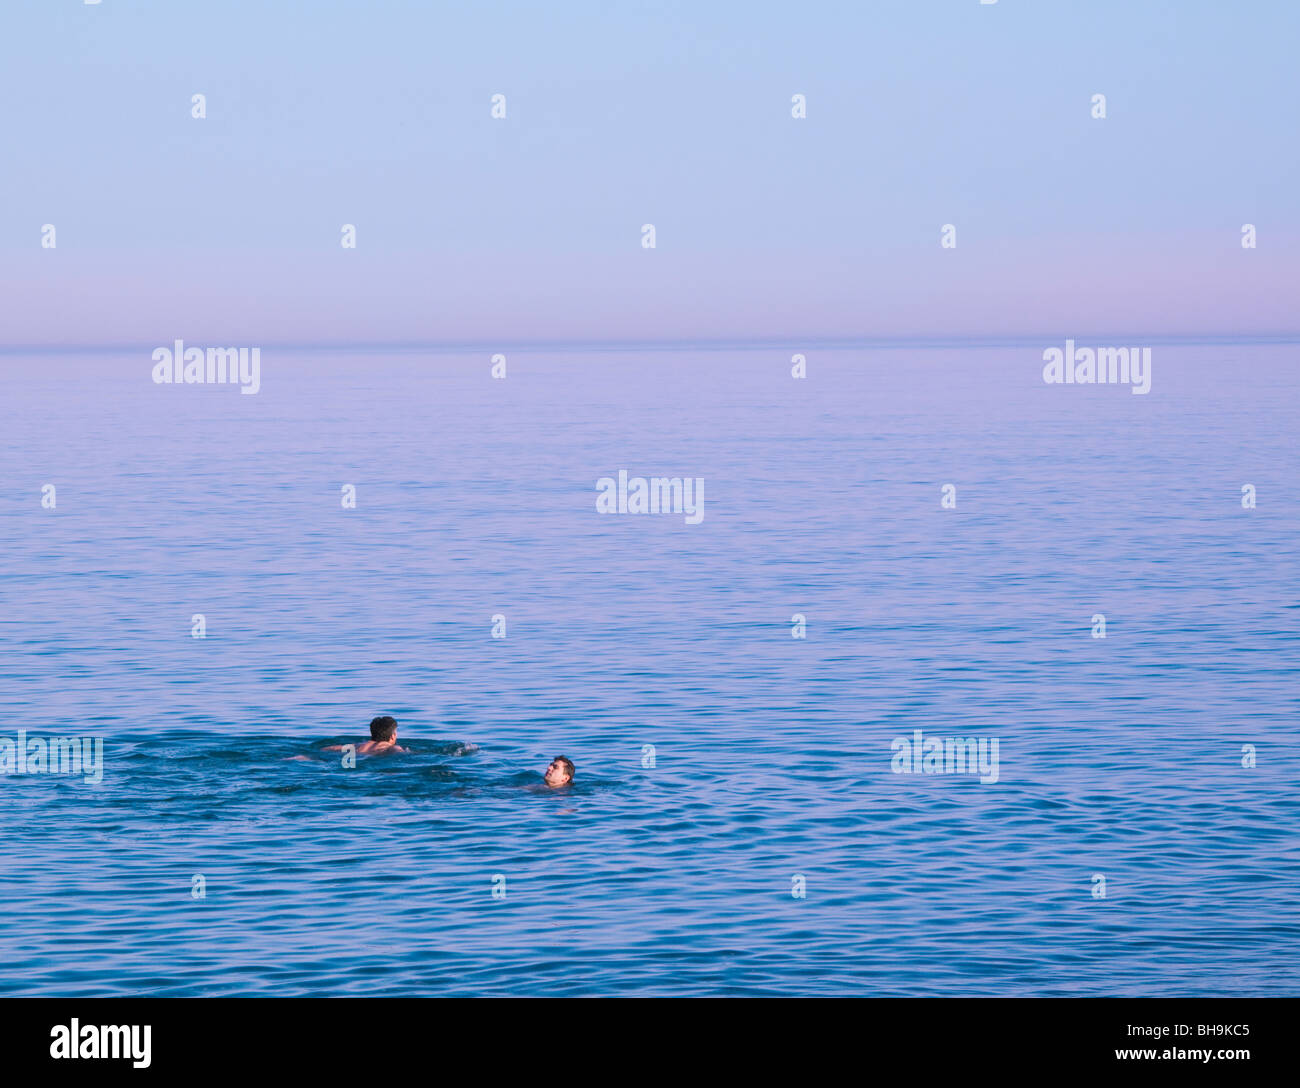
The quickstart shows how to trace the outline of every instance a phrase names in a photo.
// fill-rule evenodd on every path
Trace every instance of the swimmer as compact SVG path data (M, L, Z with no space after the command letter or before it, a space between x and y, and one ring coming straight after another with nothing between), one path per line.
M561 755L554 758L548 767L544 775L544 780L547 786L553 788L559 788L571 784L575 771L574 764L566 757Z
M397 746L397 721L390 716L381 716L373 719L370 725L371 739L355 746L356 754L361 755L379 754L389 752L409 752L409 750ZM325 746L324 751L343 751L348 746L340 745Z

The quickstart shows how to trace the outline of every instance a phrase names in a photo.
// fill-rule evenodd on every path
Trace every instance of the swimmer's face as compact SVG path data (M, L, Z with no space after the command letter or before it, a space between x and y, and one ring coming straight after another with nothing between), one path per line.
M565 766L557 760L553 760L548 767L544 776L546 784L551 787L558 787L567 784L570 780L570 776Z

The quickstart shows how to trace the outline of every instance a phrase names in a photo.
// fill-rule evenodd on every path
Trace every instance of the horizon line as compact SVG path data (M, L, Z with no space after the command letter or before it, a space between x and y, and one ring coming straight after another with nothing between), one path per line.
M709 351L772 348L817 348L839 350L858 348L991 347L1043 343L1054 344L1064 340L1159 344L1300 343L1300 331L1280 331L1252 334L1203 332L1191 334L1114 332L1073 334L1045 333L820 337L790 336L751 338L568 339L482 340L403 340L389 341L339 340L327 341L285 340L243 345L266 350L398 353L425 352L442 354L475 351L495 352L525 350L616 351L694 350ZM0 344L0 355L121 354L151 351L174 342L175 338L160 345L156 342L97 344Z

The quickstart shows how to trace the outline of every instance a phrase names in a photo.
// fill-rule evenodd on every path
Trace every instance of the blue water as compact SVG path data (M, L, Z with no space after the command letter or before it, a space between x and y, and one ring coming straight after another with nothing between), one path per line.
M263 349L261 392L152 385L149 354L0 356L7 429L0 460L0 736L103 736L103 782L44 774L2 777L0 992L11 995L800 994L1284 994L1300 985L1298 430L1300 344L1155 345L1152 391L1043 385L1042 344L808 351L809 378L790 379L790 349L509 352L509 378L491 381L489 352L352 354ZM705 517L597 515L595 481L618 472L705 478ZM999 739L999 779L893 773L891 742L913 732ZM351 770L321 747L363 736L371 716L392 713L411 753L363 759ZM578 764L572 789L539 790L541 771L560 752ZM957 508L940 508L943 484L956 485ZM340 505L342 485L357 486L356 510ZM1240 506L1245 483L1257 487L1258 508ZM791 638L793 614L806 616L806 639Z

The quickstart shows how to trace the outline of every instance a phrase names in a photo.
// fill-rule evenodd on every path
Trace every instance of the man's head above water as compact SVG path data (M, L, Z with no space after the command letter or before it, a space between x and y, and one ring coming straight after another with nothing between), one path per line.
M549 787L556 788L568 785L572 782L575 770L574 765L567 757L561 755L553 758L544 775L545 782Z
M397 722L392 716L380 716L374 718L370 724L370 733L372 742L385 743L395 741L397 732Z

